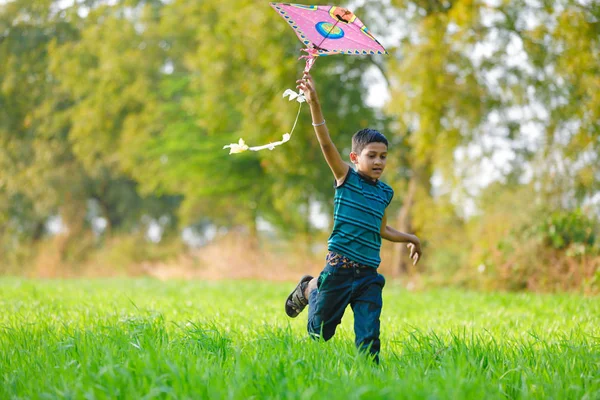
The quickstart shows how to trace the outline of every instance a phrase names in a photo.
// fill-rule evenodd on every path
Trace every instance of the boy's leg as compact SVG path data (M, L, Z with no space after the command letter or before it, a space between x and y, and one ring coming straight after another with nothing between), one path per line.
M340 323L345 310L347 306L350 302L352 289L352 269L333 267L327 264L317 281L317 288L313 290L309 293L309 309L307 329L312 338L321 338L328 341L334 334L337 327Z
M361 351L368 351L373 357L376 362L379 362L380 340L380 317L383 303L382 300L382 290L385 284L385 278L374 270L370 271L359 270L360 278L360 282L358 290L351 302L351 306L353 310L355 319L354 327L356 337L355 341L357 348Z

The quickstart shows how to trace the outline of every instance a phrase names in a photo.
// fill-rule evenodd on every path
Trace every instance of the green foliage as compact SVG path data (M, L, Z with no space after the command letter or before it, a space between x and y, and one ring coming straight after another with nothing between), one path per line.
M505 282L511 289L530 289L545 288L552 290L575 288L593 292L599 290L595 280L596 273L600 264L600 249L597 238L598 222L584 215L580 210L549 212L537 211L528 223L512 229L497 244L497 250L488 259L488 263L494 270L496 277Z
M428 258L426 284L451 284L471 288L490 290L529 290L542 291L579 290L589 293L596 293L600 289L596 277L600 262L598 243L598 219L580 209L551 211L544 207L543 195L537 192L533 185L519 185L495 183L489 186L479 197L477 205L478 213L465 222L441 216L450 215L447 209L431 209L430 213L437 215L430 223L423 225L427 246L434 249Z
M599 226L596 221L584 215L581 210L576 210L572 212L556 212L549 215L538 227L537 234L541 237L545 244L555 249L565 249L571 246L582 246L591 250L600 249L597 235Z
M505 243L500 242L500 248L504 250L510 250L517 246L518 242L526 240L532 240L545 247L557 250L568 250L565 255L572 256L587 254L600 254L600 243L597 236L599 229L597 221L583 214L582 210L578 209L573 211L560 211L549 213L539 212L540 218L530 224L513 230L513 232L507 239Z

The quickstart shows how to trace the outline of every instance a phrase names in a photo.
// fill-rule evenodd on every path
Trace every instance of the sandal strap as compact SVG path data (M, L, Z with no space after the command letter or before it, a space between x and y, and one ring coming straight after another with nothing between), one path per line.
M302 307L306 306L308 303L307 298L306 300L305 296L301 293L302 289L300 285L297 289L301 289L295 291L292 296L292 300L294 304L299 306Z

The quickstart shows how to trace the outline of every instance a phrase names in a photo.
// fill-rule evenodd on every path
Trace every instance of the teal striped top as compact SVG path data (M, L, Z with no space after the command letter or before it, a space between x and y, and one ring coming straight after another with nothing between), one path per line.
M328 250L333 251L361 264L377 268L381 262L380 255L381 240L380 229L385 209L390 203L394 195L393 188L380 181L374 182L367 178L360 175L350 167L345 181L341 185L336 187L334 199L334 219L333 230L328 241Z

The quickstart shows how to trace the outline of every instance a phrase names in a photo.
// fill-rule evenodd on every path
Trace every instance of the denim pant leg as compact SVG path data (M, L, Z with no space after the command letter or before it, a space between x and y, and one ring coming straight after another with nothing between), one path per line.
M385 284L385 278L375 270L372 271L359 272L360 276L355 294L352 299L351 304L354 314L355 321L354 325L355 335L355 342L358 349L364 351L369 351L374 357L377 362L380 349L380 317L383 303L382 300L382 290Z
M341 322L342 317L347 306L350 302L352 290L352 270L336 267L326 264L325 268L318 277L317 288L310 293L309 298L309 307L307 331L313 338L321 337L325 340L329 340L334 334L337 327Z

